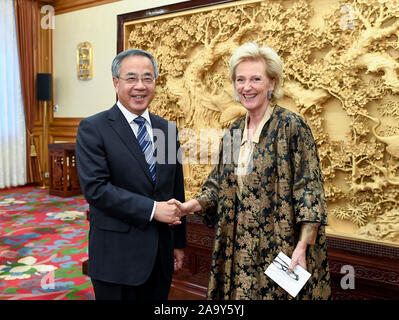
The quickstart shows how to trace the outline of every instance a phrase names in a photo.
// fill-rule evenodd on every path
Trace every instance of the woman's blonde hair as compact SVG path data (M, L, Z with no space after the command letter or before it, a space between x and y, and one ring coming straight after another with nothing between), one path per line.
M235 76L236 69L239 64L245 60L256 60L261 59L265 62L266 68L266 74L268 78L275 81L275 85L274 90L272 94L272 98L280 98L283 94L282 84L283 82L283 64L280 58L276 52L272 48L266 47L260 47L257 43L250 42L238 47L231 57L229 62L230 72L230 78L233 83L234 91L235 89Z

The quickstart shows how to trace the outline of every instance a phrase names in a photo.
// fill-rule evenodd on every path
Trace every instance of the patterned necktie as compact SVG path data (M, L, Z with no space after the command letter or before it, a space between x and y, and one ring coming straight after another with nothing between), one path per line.
M139 127L137 135L137 139L141 148L143 152L147 163L148 163L149 167L149 171L150 171L153 182L155 182L156 178L155 165L155 158L153 153L153 149L151 139L146 129L145 123L145 119L140 116L136 118L133 121L139 125Z

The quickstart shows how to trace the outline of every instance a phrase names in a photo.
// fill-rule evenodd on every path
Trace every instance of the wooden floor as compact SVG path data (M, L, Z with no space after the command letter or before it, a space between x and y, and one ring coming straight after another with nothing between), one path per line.
M192 283L188 284L187 282L174 279L173 280L172 285L170 291L168 299L171 300L205 300L206 296L206 292L207 288L203 286L199 285L192 284Z

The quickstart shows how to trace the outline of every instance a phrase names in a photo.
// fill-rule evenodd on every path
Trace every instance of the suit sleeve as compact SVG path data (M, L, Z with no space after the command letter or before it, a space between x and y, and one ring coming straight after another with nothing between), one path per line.
M185 202L184 180L183 171L181 159L177 153L176 160L177 158L176 165L176 170L174 186L174 198L181 202ZM182 249L186 247L187 243L186 238L186 216L181 219L182 223L179 225L174 227L175 238L174 239L174 247L178 249ZM176 151L180 150L180 146L178 137L177 133L176 140Z
M154 202L153 200L144 196L137 194L116 186L110 182L110 173L107 156L102 136L97 127L90 121L84 118L79 125L76 141L76 159L80 183L84 195L89 204L100 210L106 214L130 224L143 228L149 222Z

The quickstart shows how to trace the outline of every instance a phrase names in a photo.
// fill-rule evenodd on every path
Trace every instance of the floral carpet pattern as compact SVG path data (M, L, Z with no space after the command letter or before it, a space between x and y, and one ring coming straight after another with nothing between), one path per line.
M0 300L93 300L94 296L90 278L82 274L82 261L87 258L87 240L89 223L86 218L87 203L82 195L66 198L48 195L48 189L41 189L33 187L23 187L14 189L0 190Z

